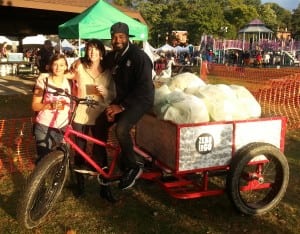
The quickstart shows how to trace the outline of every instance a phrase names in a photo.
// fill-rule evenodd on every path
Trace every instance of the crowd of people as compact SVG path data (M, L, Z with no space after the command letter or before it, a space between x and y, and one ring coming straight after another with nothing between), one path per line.
M89 40L85 49L85 56L75 61L68 70L66 56L60 54L40 53L41 60L46 54L49 60L48 64L45 60L39 64L46 72L41 73L36 82L32 103L32 109L37 112L34 131L37 148L37 164L60 143L63 137L64 128L68 125L70 116L71 107L70 102L65 96L53 95L51 91L55 87L64 89L79 97L90 97L100 103L95 109L81 104L76 111L73 123L73 128L78 131L92 136L103 141L107 141L110 128L114 123L116 137L120 145L122 154L120 158L120 163L123 174L120 179L119 188L123 190L133 186L137 178L141 175L144 161L133 151L133 144L130 134L132 128L143 115L153 106L154 98L154 86L152 80L152 63L146 53L129 41L129 29L127 24L119 22L111 26L111 43L113 48L111 52L107 53L104 46L100 40L96 39ZM75 153L74 161L77 177L76 196L80 197L84 195L84 178L81 168L87 166L85 160ZM93 158L104 169L108 167L106 149L102 146L94 144L93 149ZM100 185L100 196L110 202L116 201L108 185ZM76 144L85 151L87 142L76 136ZM94 169L88 167L87 172Z
M187 52L175 53L174 51L164 52L159 52L160 58L154 62L154 68L157 75L160 75L162 71L167 70L169 62L172 59L175 65L180 66L202 66L203 61L208 67L213 63L224 64L228 66L233 66L266 67L273 67L283 65L293 65L293 61L290 57L286 57L282 52L269 50L254 50L250 51L246 50L245 51L234 49L230 49L225 51L221 50L215 50L215 51L210 48L206 48L199 51L195 50L191 52ZM295 59L300 59L300 55L294 55Z
M57 46L53 47L53 42L48 39L44 41L43 45L38 45L24 46L23 44L23 50L19 47L18 49L9 43L5 41L0 45L0 58L1 62L12 62L16 61L19 62L24 61L25 64L30 64L36 69L31 71L35 74L49 72L49 66L50 58L55 54L60 52L68 58L78 58L78 50L74 49L75 50L62 50L64 49ZM14 70L14 73L11 68L7 70L6 74L16 74ZM12 63L7 63L12 66ZM19 54L22 54L22 58ZM17 54L17 56L13 54Z
M246 66L251 66L258 67L262 66L264 67L280 65L281 63L282 56L277 52L278 53L271 51L244 51L232 50L225 53L225 64L229 65Z

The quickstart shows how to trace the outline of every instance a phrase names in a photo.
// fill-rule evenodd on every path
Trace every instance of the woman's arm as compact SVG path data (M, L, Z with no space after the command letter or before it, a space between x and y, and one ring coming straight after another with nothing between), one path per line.
M72 63L67 73L66 72L64 76L68 79L71 79L76 80L76 76L78 72L78 68L81 63L80 59L78 59Z

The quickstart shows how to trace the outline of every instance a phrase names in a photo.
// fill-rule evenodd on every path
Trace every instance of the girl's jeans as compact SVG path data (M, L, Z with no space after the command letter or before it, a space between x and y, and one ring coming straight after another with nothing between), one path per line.
M59 146L63 139L63 136L64 128L59 129L53 128L37 123L35 123L34 130L34 134L36 143L37 157L35 163L37 164L41 159L52 151L57 146Z

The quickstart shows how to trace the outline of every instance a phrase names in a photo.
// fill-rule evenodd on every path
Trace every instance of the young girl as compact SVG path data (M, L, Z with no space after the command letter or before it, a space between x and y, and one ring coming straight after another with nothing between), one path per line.
M32 101L32 108L37 114L34 126L34 134L36 142L37 152L37 157L36 164L46 155L52 151L53 147L59 145L63 137L62 131L69 121L70 103L70 99L64 96L56 95L52 94L56 91L51 87L56 87L65 90L70 93L71 89L70 84L65 75L67 71L67 61L64 55L57 54L52 57L50 64L50 74L43 73L37 78Z

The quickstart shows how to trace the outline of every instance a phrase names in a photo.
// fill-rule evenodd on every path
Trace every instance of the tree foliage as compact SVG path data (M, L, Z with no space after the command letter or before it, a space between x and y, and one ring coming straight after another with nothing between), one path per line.
M146 21L149 27L149 40L153 45L164 44L166 39L171 40L171 31L188 31L189 43L198 44L203 34L212 35L215 37L236 38L240 29L244 27L250 22L255 19L259 19L265 23L265 25L275 32L279 29L285 29L292 30L300 33L300 6L292 12L285 9L274 3L269 3L261 4L261 0L115 0L114 3L129 7L134 8L140 12ZM227 32L221 29L227 26Z
M300 5L299 3L298 8L297 8L293 10L293 16L291 20L291 26L293 30L293 34L295 38L299 40L300 38Z
M273 9L271 4L263 4L259 9L259 15L261 15L264 20L264 22L266 25L268 27L274 30L275 29L277 29L279 27L277 19L277 15L274 9Z

